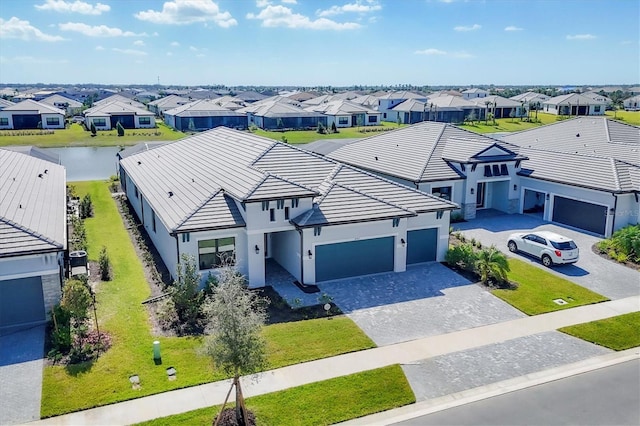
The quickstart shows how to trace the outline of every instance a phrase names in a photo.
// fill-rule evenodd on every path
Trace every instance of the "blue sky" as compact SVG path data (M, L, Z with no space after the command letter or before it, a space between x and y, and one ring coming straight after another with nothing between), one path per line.
M195 85L330 85L334 86L392 84L441 85L581 85L636 84L640 82L640 2L636 0L328 0L179 0L159 1L137 0L0 0L0 83L81 83Z

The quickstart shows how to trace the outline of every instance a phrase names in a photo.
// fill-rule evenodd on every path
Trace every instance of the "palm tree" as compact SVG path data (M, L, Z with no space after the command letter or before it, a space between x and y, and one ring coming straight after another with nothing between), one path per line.
M484 249L477 253L477 258L475 264L476 273L478 273L483 284L488 285L491 279L499 284L507 281L507 273L510 269L506 256L498 250L495 246L491 246L490 248Z

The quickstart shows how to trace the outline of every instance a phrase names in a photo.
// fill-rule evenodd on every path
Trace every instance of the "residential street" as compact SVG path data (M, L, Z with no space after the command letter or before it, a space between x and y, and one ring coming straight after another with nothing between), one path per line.
M479 401L394 424L403 425L545 425L636 425L640 423L640 360L636 359L612 366Z

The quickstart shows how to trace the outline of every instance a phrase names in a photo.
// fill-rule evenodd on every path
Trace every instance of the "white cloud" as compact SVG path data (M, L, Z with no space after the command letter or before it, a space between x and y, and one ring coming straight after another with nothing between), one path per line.
M6 57L0 57L0 62L3 62L15 64L20 63L33 65L42 64L65 64L70 62L65 59L59 59L39 57L27 56L18 56L10 58Z
M598 38L594 35L590 34L577 34L575 35L567 35L566 38L568 40L590 40Z
M128 49L112 48L113 51L129 55L140 56L146 56L147 52L139 50L132 49Z
M104 25L92 26L82 23L70 23L59 24L59 28L64 31L71 31L78 32L87 36L94 37L134 37L147 36L146 32L138 34L130 31L124 31L118 28L112 27L108 27Z
M68 13L76 13L88 15L99 15L110 10L110 6L101 3L97 3L94 5L78 0L73 2L69 2L62 0L45 0L45 3L40 5L35 5L35 9L41 10Z
M481 27L481 25L477 24L475 24L471 26L458 26L454 27L454 31L465 32L479 30Z
M189 46L189 50L192 51L198 51L198 50L197 48L193 46Z
M279 5L269 5L257 15L250 13L246 15L247 19L251 19L262 20L262 27L283 27L295 29L330 30L351 30L361 28L360 24L352 22L340 23L324 18L313 20L306 16L292 12L289 8Z
M172 52L168 52L167 51L166 56L173 56L173 53Z
M427 48L429 49L419 50L415 51L415 54L426 55L445 55L448 53L446 52L438 49L432 48Z
M280 0L283 2L281 3L290 4L297 4L297 0Z
M137 40L133 42L133 45L138 46L145 46L145 45L144 41L140 40Z
M35 40L38 41L53 42L66 40L63 37L46 34L37 28L31 25L28 21L22 20L16 17L13 17L6 21L0 18L0 38L15 39L19 39L27 41Z
M324 10L319 10L315 13L321 17L333 16L345 13L367 13L381 10L382 6L375 1L368 1L365 3L358 1L346 4L341 6L333 6L328 9Z
M174 0L165 2L161 11L150 10L137 12L134 16L138 19L158 24L182 25L203 22L213 22L219 26L225 28L237 25L237 21L232 16L229 12L221 12L217 4L210 0Z
M263 8L271 4L272 3L268 0L256 0L256 6L259 8Z
M98 45L98 46L95 47L96 52L97 51L101 51L105 50L103 46Z
M521 31L524 29L516 26L508 26L506 27L505 27L504 31Z
M170 46L175 47L179 47L180 45L180 43L176 41L173 42L172 43L171 41Z

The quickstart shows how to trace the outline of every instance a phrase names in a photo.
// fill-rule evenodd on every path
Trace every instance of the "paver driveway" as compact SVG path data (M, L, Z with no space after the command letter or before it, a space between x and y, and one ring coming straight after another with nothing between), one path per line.
M482 242L484 246L494 245L499 249L509 255L548 270L573 282L612 299L617 299L640 294L640 272L600 257L592 251L592 246L603 239L559 224L542 221L538 216L517 214L497 214L479 218L466 222L452 224L454 230L461 230L467 238L474 238ZM574 239L580 250L580 258L577 263L569 265L559 265L552 268L546 268L537 260L520 253L515 254L509 253L506 245L509 234L516 232L525 232L534 230L541 230L552 231Z
M0 425L5 425L23 423L39 419L40 413L42 384L45 325L1 335L0 336Z
M319 295L326 293L341 310L349 317L379 346L421 338L523 317L522 313L441 264L435 262L408 267L407 271L398 273L386 273L339 280L317 284L322 292L313 294L304 294L288 280L277 283L270 283L290 304L293 299L299 299L299 304L305 306L317 304Z

